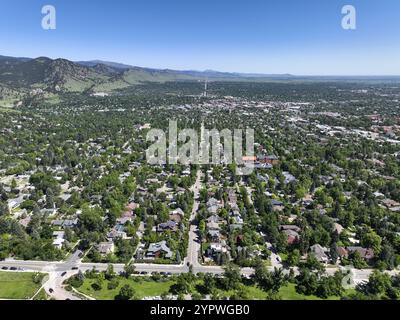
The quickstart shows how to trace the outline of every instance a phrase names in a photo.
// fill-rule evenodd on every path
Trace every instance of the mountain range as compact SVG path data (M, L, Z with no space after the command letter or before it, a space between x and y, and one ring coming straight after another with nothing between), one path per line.
M201 71L182 71L166 69L158 69L146 68L111 62L98 60L88 61L79 61L75 62L64 59L51 59L46 57L30 58L18 58L14 57L0 56L0 87L10 90L33 89L40 89L48 91L77 92L108 92L147 82L186 81L204 80L208 79L211 81L229 81L264 80L274 78L284 79L293 77L290 75L279 75L249 74L220 72L211 70Z
M317 76L313 77L305 76L296 76L289 74L265 74L221 72L212 70L200 71L191 70L181 71L176 70L147 68L100 60L84 61L72 61L64 59L51 59L47 57L30 58L24 57L0 56L0 106L11 106L16 104L29 94L44 94L50 96L62 92L94 93L99 92L110 92L148 82L156 82L161 83L171 81L217 81L250 81L254 82L281 81L349 81L400 82L400 77L363 77Z

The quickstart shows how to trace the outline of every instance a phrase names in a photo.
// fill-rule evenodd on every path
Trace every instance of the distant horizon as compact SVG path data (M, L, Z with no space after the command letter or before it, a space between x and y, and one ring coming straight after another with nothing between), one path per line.
M30 56L16 55L5 54L1 53L0 56L7 57L22 59L29 59L48 58L52 60L61 59L67 60L75 63L84 62L114 63L117 64L124 65L128 67L136 67L145 69L164 70L178 71L183 72L187 71L196 72L211 72L226 73L246 75L273 76L288 76L300 78L303 77L337 77L350 78L354 77L369 78L395 78L400 77L400 74L351 74L347 75L341 74L297 74L289 72L276 73L248 72L243 72L232 70L222 70L206 69L202 70L196 69L177 69L147 66L133 64L126 62L116 61L94 58L95 59L83 60L73 59L60 56L53 57L45 55L41 55L34 57Z

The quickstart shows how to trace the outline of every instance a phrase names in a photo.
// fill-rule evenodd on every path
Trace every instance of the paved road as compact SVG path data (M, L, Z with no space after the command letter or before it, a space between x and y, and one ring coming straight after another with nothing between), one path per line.
M201 186L201 170L197 170L197 176L195 184L192 186L191 190L194 194L194 202L193 207L189 221L190 222L189 237L189 243L187 253L187 257L185 257L184 262L185 266L188 263L194 267L192 268L197 268L201 266L198 260L198 256L200 249L200 243L198 237L198 226L194 222L196 218L197 213L199 206L199 198Z
M64 272L69 273L64 278L68 278L68 275L76 273L78 270L72 270L71 264L64 262L25 261L17 260L7 260L5 261L0 261L0 267L11 267L22 268L23 271L27 271L51 273L60 275ZM136 271L143 272L169 272L173 274L188 272L188 268L185 264L177 265L139 264L135 264ZM73 265L76 268L83 271L90 270L94 268L100 271L107 270L108 264L102 263L84 263L78 262ZM222 267L216 266L206 266L198 265L193 267L193 272L198 273L200 272L218 274L223 273ZM351 269L351 271L354 275L355 280L360 281L366 281L373 270L369 269L364 269L360 270L356 269ZM122 272L124 269L124 264L113 264L115 272ZM254 272L252 268L242 268L241 271L243 275L249 275ZM328 275L332 275L341 268L326 268L326 272ZM393 275L399 273L399 271L390 271L389 274ZM296 275L298 272L297 268L293 268ZM268 268L273 271L273 266ZM284 272L288 272L287 268Z
M70 277L76 273L78 271L73 271L69 270L64 276L62 276L63 272L48 272L49 274L49 280L44 284L44 288L47 294L53 298L57 300L81 300L75 295L74 295L70 292L64 289L63 282L66 279Z
M22 268L23 271L29 271L44 272L49 274L49 279L44 285L46 292L52 297L59 300L63 300L68 299L73 300L80 299L64 289L61 282L79 271L76 269L72 270L72 268L77 268L82 271L94 269L101 271L107 270L108 264L100 263L83 263L78 260L73 261L59 262L29 261L10 260L5 261L0 261L0 267L11 267ZM185 264L177 265L138 264L135 264L136 270L140 272L146 272L150 274L152 272L167 272L173 274L178 274L188 272L189 268ZM369 276L373 271L369 269L358 270L351 268L354 284L356 284L367 281ZM203 272L201 273L223 274L223 269L218 266L203 266L196 263L193 267L193 273ZM124 270L124 264L113 264L115 272L121 272ZM251 268L243 268L241 271L243 275L250 275L255 271ZM326 268L326 274L332 275L340 268ZM397 271L392 271L388 274L394 275L400 273ZM293 268L294 273L298 274L297 268ZM289 269L284 269L284 273L289 273ZM54 290L50 293L50 288ZM268 268L272 271L273 267ZM65 271L67 274L62 276Z

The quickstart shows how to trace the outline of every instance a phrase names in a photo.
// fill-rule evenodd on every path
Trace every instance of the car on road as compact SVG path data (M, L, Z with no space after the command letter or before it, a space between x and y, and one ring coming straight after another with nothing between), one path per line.
M63 277L68 273L66 271L62 273L61 276Z

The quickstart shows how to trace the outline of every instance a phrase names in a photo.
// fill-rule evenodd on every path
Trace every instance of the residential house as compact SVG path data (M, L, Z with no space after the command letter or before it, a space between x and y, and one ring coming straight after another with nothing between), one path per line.
M8 206L10 211L17 208L21 205L24 200L24 195L23 197L22 195L18 197L13 199L8 200Z
M323 263L327 263L329 262L329 258L327 254L325 253L329 251L327 248L325 248L318 244L316 244L310 247L310 253L312 253L316 258L319 262Z
M176 222L178 225L182 220L182 216L179 214L173 213L171 214L171 212L169 215L169 219L172 221Z
M348 254L349 254L347 250L345 249L347 248L341 247L340 246L336 248L336 251L340 259L347 258L348 258Z
M358 252L363 259L367 261L369 261L373 259L374 257L374 253L373 249L369 248L365 248L353 246L350 246L346 248L349 254L351 254L355 252Z
M160 223L157 227L157 232L162 232L167 231L169 230L174 232L178 230L178 224L174 221L170 220L164 223Z
M222 222L222 218L217 215L210 215L212 216L208 217L206 221L207 221L207 223L211 222L218 223Z
M300 237L299 233L293 230L287 229L289 230L283 230L282 233L284 233L286 235L287 239L287 244L291 245L294 244L298 243L300 239Z
M272 165L276 165L279 164L279 158L277 156L273 155L257 155L257 162L264 163Z
M275 199L271 199L271 203L273 211L283 211L284 209L284 204L280 201Z
M177 214L183 217L185 215L184 211L180 208L177 208L173 210L169 213L172 214Z
M221 242L217 243L210 243L210 244L209 248L206 251L206 256L211 257L215 257L217 254L226 253L228 252L228 248L225 243Z
M382 201L382 204L389 210L395 212L399 212L400 210L400 203L396 201L390 199L386 199Z
M218 223L216 222L208 222L206 225L208 230L220 230L220 227Z
M331 230L337 233L337 234L341 234L343 232L344 228L343 226L335 222L334 224L333 222L333 230Z
M218 243L221 241L221 235L219 230L209 230L207 234L211 242Z
M280 230L292 230L298 233L301 231L301 228L295 225L280 225Z
M131 222L132 221L132 217L124 217L123 215L123 217L116 219L117 224L121 225L125 225L127 222Z
M288 184L292 182L296 181L296 178L288 172L282 172L282 173L284 177L284 184Z
M65 241L64 236L65 235L64 231L54 231L53 234L53 245L58 249L62 249L62 246Z
M110 241L114 239L119 238L126 239L127 237L127 235L125 231L123 231L124 229L125 228L121 225L116 225L107 235L107 239Z
M148 249L147 250L146 257L149 258L158 258L162 256L169 259L172 258L172 252L168 246L165 240L164 240L157 243L152 243L150 244Z
M113 242L112 241L110 242L102 242L97 245L96 248L99 252L100 254L105 255L109 254L114 252L115 248L115 246Z
M223 207L223 205L222 201L220 201L214 198L210 198L207 203L206 206L207 206L207 210L212 214L216 214L217 213L219 209Z
M80 221L76 218L77 219L67 219L63 221L63 228L72 228L78 225L78 221Z
M40 212L42 215L47 216L49 217L54 216L57 214L57 209L55 208L49 208L51 209L44 208L46 209L41 209Z

